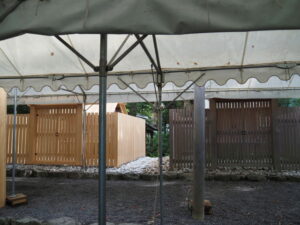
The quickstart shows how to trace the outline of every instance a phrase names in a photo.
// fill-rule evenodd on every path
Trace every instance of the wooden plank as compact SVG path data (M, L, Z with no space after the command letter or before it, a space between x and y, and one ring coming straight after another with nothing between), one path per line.
M2 140L0 147L0 208L5 206L6 192L6 142L7 138L6 133L7 129L6 126L7 122L6 113L6 94L4 90L0 88L0 140Z
M82 165L82 146L82 131L83 133L82 126L82 105L78 105L76 108L76 115L75 119L76 123L76 138L75 136L77 143L76 141L76 146L75 146L77 153L76 165Z
M210 108L209 112L210 116L210 120L211 124L210 125L211 135L210 139L212 148L211 157L212 168L216 168L218 160L217 161L218 156L218 152L217 137L217 122L216 105L216 101L215 99L211 99L210 102Z
M26 156L27 158L26 163L29 164L33 164L35 160L36 144L36 110L35 106L30 106L29 122L28 133L27 149L28 149Z
M170 170L173 170L174 168L174 159L173 161L174 155L174 129L173 122L174 124L173 118L174 112L171 110L169 110L169 121L170 127L169 138L170 154L170 162L169 167L170 165Z
M109 129L115 129L115 132L117 132L117 151L112 150L114 158L117 158L117 162L116 166L120 166L120 165L134 160L140 157L145 156L145 120L143 119L119 113L113 113L112 115L117 119L117 123L113 123Z
M16 129L17 127L17 139L16 143L17 143L16 147L17 159L17 163L19 163L24 164L26 159L27 145L26 147L27 140L28 120L28 115L24 114L19 114L17 118L16 125L17 123ZM12 163L12 142L13 122L13 115L8 115L7 118L7 148L7 154L6 159L7 163Z
M21 193L19 193L14 196L8 196L6 200L7 204L11 206L15 206L28 203L27 196Z
M280 150L278 147L279 145L277 141L281 141L282 140L281 137L278 136L278 132L280 132L280 130L278 128L277 118L278 108L278 104L277 100L272 100L271 104L272 106L272 145L273 153L272 151L273 159L273 168L276 170L281 170L280 155Z

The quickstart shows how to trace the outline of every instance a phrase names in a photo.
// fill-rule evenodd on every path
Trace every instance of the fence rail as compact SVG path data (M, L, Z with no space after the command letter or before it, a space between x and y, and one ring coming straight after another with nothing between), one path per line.
M58 105L54 106L30 106L30 114L17 114L17 139L16 143L17 161L18 164L33 164L56 165L77 165L98 166L98 148L99 144L98 125L98 113L89 113L86 117L86 145L83 144L82 121L82 114L81 105ZM134 160L139 157L145 156L145 120L116 112L114 113L107 113L107 142L106 159L108 167L117 167L124 163ZM8 164L12 162L12 144L13 122L13 115L8 115L7 120L7 155L6 160Z
M222 166L231 167L239 166L252 167L273 167L277 169L300 169L300 143L299 139L300 127L300 108L278 108L276 101L266 100L212 100L210 104L210 110L206 110L206 168ZM184 109L172 109L169 116L170 122L170 163L172 168L192 168L193 144L194 137L193 128L193 108L186 108Z

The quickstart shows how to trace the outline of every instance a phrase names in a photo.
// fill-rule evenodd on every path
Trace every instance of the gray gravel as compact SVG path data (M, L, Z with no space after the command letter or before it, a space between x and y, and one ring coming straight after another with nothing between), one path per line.
M174 225L191 224L246 225L250 224L265 225L278 224L285 225L293 225L300 224L300 183L296 182L276 182L272 181L252 182L246 181L232 182L210 181L206 182L206 195L213 205L213 215L206 217L205 222L201 223L192 219L186 205L186 197L191 187L189 183L181 181L171 181L165 183L165 220L166 224ZM30 216L42 220L47 220L66 216L74 219L84 224L90 224L96 222L97 218L97 180L91 179L38 178L17 178L17 191L27 194L29 199L29 204L13 208L7 207L0 210L0 216L21 218ZM107 220L114 223L130 223L153 224L155 193L157 189L156 183L152 181L107 181ZM159 213L155 212L156 224L159 224ZM8 190L10 186L10 182L8 182Z

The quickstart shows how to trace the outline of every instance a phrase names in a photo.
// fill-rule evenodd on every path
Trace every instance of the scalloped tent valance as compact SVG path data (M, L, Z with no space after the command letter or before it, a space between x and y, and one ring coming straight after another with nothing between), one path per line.
M275 77L270 78L267 83L260 83L255 79L250 79L244 84L239 84L234 80L229 80L225 85L221 86L212 81L207 82L205 86L205 95L206 99L215 98L248 99L253 99L257 98L261 99L280 98L298 98L300 95L300 75L296 75L287 81L282 81ZM99 87L98 84L85 92L85 99L83 96L82 91L78 86L71 92L63 87L57 91L53 91L48 87L43 88L41 92L37 92L30 88L23 92L18 92L17 95L22 97L18 99L18 104L64 104L81 103L85 101L88 104L93 104L98 102L99 96ZM128 88L121 90L114 84L107 89L107 102L113 103L120 102L128 103L131 102L142 102L141 98ZM165 84L162 93L162 99L165 101L172 101L180 92L182 94L178 100L190 100L194 99L194 88L189 89L182 93L192 82L189 82L180 88L171 83ZM141 94L150 102L155 102L156 100L153 84L149 84L146 88L140 89L133 85L130 86ZM14 96L14 89L8 93L8 104L13 104Z

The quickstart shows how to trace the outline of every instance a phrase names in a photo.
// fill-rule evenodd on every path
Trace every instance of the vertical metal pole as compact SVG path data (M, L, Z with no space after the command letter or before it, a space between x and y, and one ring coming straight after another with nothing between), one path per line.
M193 210L192 214L193 218L203 221L204 219L204 193L205 171L205 88L201 87L195 86L194 109L194 156L193 187Z
M158 118L158 143L159 159L160 185L160 224L163 225L164 223L164 219L163 200L163 167L162 169L163 162L163 158L162 139L162 84L160 83L158 83L158 104L157 108Z
M16 128L17 110L17 88L15 88L14 91L14 109L13 126L13 161L12 178L12 196L15 196L15 173L16 155Z
M100 99L99 108L99 165L99 208L98 225L106 225L106 104L107 82L107 34L101 34L100 49L100 59L99 82L100 82L99 89L99 101Z
M162 85L164 81L164 77L161 70L160 60L159 55L156 37L155 35L152 35L156 58L158 70L157 71L157 77L158 97L158 105L157 109L158 117L158 140L159 160L160 180L160 224L163 225L164 223L164 218L163 199L163 167L162 169L163 162L162 158L163 158L162 137Z
M87 129L86 125L87 121L86 112L86 103L87 97L85 92L81 86L79 86L81 90L83 99L82 108L82 130L83 128L82 137L82 165L85 170L86 168L86 141Z

